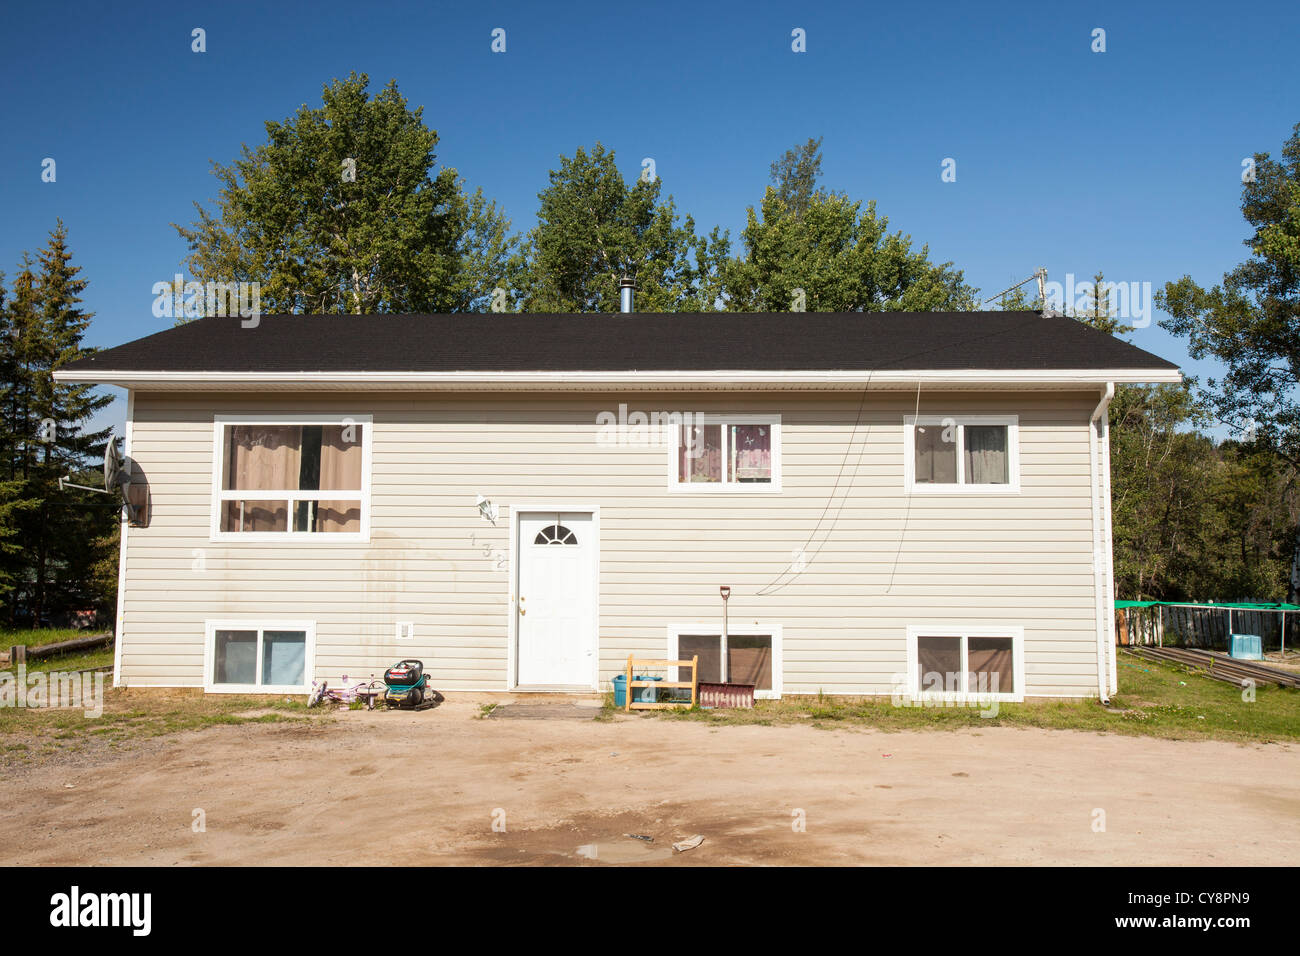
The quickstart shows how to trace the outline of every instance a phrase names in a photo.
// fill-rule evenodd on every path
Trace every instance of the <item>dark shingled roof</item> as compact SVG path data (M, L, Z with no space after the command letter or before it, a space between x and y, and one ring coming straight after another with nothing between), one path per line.
M98 353L66 366L64 372L314 372L741 371L1065 370L1176 369L1174 364L1070 318L1030 312L932 312L926 313L482 314L430 315L268 315L254 328L243 328L239 317L202 318Z

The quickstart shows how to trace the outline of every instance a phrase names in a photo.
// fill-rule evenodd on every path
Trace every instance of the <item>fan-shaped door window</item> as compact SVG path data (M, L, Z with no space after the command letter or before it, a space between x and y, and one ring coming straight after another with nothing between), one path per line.
M535 536L534 544L541 545L577 545L578 541L575 535L571 530L558 523L545 527Z

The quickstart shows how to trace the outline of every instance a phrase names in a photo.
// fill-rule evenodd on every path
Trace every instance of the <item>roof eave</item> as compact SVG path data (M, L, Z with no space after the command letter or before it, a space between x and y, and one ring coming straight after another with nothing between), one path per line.
M1118 383L1182 383L1182 374L1177 368L1128 368L1112 369L999 370L775 371L731 370L688 371L676 370L648 371L348 372L295 371L291 372L136 371L122 370L86 371L61 370L54 373L55 382L108 385L137 389L234 389L263 388L317 390L395 389L482 390L584 390L631 387L665 390L732 388L777 389L908 388L918 384L964 388L977 387L1076 387Z

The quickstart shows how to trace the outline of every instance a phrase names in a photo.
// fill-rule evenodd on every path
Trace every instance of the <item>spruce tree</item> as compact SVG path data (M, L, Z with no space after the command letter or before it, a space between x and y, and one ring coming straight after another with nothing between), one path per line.
M87 283L71 260L66 229L60 220L35 265L25 256L7 311L8 365L13 374L5 408L6 466L10 486L5 496L16 532L6 540L22 549L17 553L0 549L11 583L8 618L28 617L38 626L58 612L92 604L88 578L117 517L113 501L105 496L59 487L59 478L70 475L77 483L90 483L112 429L86 430L93 416L112 402L112 395L97 394L93 385L55 383L52 373L91 352L81 344L92 315L80 307Z

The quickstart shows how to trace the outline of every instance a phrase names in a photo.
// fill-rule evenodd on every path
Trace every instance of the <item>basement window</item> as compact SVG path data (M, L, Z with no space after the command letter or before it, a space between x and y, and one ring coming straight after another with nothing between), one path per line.
M963 628L940 625L932 627L914 627L908 629L908 696L923 699L990 699L1023 700L1023 632L1018 628Z
M253 693L306 693L311 684L311 664L314 651L314 624L301 622L209 621L206 626L205 657L205 689L210 692Z
M362 540L368 537L369 497L370 420L362 417L317 418L287 421L231 417L217 418L212 537L245 540L309 539Z
M904 420L904 457L906 490L911 493L1002 493L1019 491L1019 437L1017 416L941 416L906 416Z
M708 682L754 684L756 697L775 698L780 697L780 635L769 631L746 630L742 632L729 632L725 639L717 632L709 633L705 630L674 629L669 632L668 658L672 660L688 660L698 655L698 680ZM669 679L689 680L689 671L679 668L680 676Z

